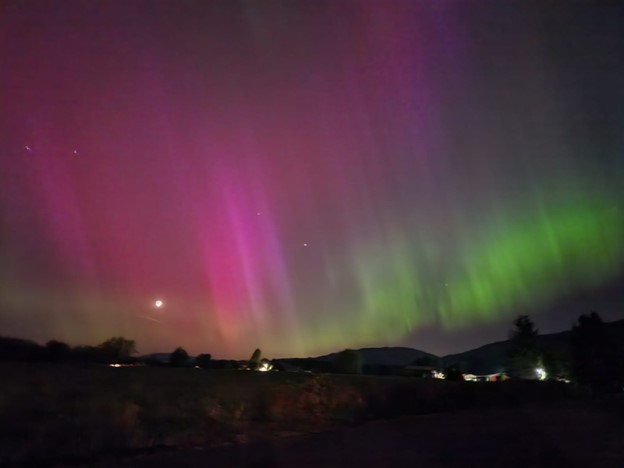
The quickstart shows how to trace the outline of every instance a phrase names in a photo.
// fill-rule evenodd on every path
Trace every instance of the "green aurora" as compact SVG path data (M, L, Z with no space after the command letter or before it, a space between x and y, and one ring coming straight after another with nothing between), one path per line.
M621 241L624 234L624 216L615 206L607 201L595 201L570 205L554 206L541 210L533 217L522 217L508 224L487 226L480 243L474 246L461 260L461 272L448 283L448 297L443 298L439 310L444 325L451 327L463 325L477 317L493 318L505 312L527 307L538 308L562 295L580 288L591 288L613 277L621 267L624 254Z
M610 198L597 198L590 201L586 197L575 203L554 203L534 209L518 210L514 218L495 216L466 238L477 242L464 242L459 252L446 261L446 275L432 274L439 266L441 248L432 241L418 243L398 234L399 230L384 243L378 242L371 247L350 252L351 263L348 271L354 271L362 302L348 314L328 314L311 327L310 342L322 348L332 349L341 338L346 328L355 346L365 346L385 340L396 340L421 327L436 324L445 329L453 330L480 323L497 321L502 317L521 312L533 313L572 292L591 288L610 280L618 274L624 262L624 216ZM444 283L433 284L439 276L446 276Z

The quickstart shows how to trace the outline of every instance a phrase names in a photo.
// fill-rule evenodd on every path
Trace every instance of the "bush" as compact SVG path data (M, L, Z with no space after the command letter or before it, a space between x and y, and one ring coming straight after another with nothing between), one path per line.
M169 363L173 367L183 367L189 365L189 356L187 352L182 348L178 347L171 353Z

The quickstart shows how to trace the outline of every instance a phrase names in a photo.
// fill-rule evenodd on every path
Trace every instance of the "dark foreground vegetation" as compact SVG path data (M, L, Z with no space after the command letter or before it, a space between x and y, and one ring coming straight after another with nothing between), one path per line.
M548 404L535 403L523 406L471 409L403 417L335 428L327 431L287 437L263 437L246 444L233 444L205 449L186 449L148 454L122 459L102 460L94 465L98 468L134 468L169 467L200 468L211 467L322 468L329 467L352 468L447 468L451 467L526 468L594 467L607 468L621 468L624 464L624 418L612 410L613 405L567 400Z
M541 340L535 325L527 316L517 317L496 367L467 381L466 362L424 354L408 365L391 365L368 361L360 350L345 350L328 357L268 361L257 348L248 361L214 360L209 353L191 357L181 346L169 353L136 357L135 341L120 337L111 338L96 346L72 346L52 340L44 346L25 340L0 337L0 465L43 466L88 465L119 466L204 466L209 460L220 466L276 466L275 457L290 461L285 466L386 466L388 461L373 454L357 458L376 442L394 447L394 467L415 457L430 460L426 466L462 466L462 455L445 453L444 446L459 437L467 445L459 449L475 455L473 466L480 466L484 459L497 466L555 466L564 462L575 467L569 456L578 442L586 445L579 459L600 459L601 466L624 466L619 450L624 454L624 350L617 322L607 327L596 313L581 316L570 332ZM535 435L541 426L559 434L554 455ZM345 446L318 447L327 431L343 435ZM515 440L532 439L532 455L525 464L515 464L525 452ZM411 417L409 424L397 420L384 428L377 423L352 431L347 428L361 423ZM489 449L489 439L500 440L496 427L497 418L513 463L499 444ZM392 431L420 436L415 453L408 437L389 438ZM420 418L428 414L431 432ZM264 454L267 445L275 450L268 458ZM332 464L324 455L342 459ZM487 424L485 428L473 429L472 424ZM569 429L581 424L581 433ZM278 442L294 435L293 442ZM359 436L364 447L355 448ZM237 456L247 452L245 461Z
M78 462L90 463L103 457L128 455L136 451L169 447L202 447L253 440L260 435L317 432L341 425L405 415L441 414L462 409L512 408L530 404L551 404L564 401L586 405L587 397L575 386L557 382L513 381L494 383L472 383L371 376L323 375L242 371L214 371L192 368L122 367L5 363L0 366L4 382L0 391L0 464L32 463L43 464Z

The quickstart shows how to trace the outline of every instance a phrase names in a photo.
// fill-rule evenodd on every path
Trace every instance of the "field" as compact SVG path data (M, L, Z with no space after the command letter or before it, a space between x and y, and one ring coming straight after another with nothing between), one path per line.
M135 457L123 461L109 460L96 465L100 468L143 468L161 466L183 466L189 468L198 468L207 466L230 467L342 467L346 468L377 467L503 467L507 468L566 467L582 467L621 468L624 463L624 426L622 418L609 412L566 405L538 405L538 407L478 410L474 409L399 418L334 429L320 433L284 438L266 438L249 444L219 447L206 450L195 449Z
M168 465L201 466L208 459L221 461L215 466L276 465L324 466L323 456L343 458L343 466L370 466L380 456L399 457L394 462L415 457L429 460L432 466L455 466L464 454L505 454L500 444L508 444L513 453L547 455L549 446L560 447L548 460L567 459L585 438L585 454L600 451L608 467L609 457L618 459L624 439L622 429L624 412L620 396L596 397L581 394L570 385L533 382L471 383L387 377L325 375L139 367L124 368L2 364L3 383L0 392L0 464L135 466L161 466ZM521 451L524 438L532 449ZM366 456L376 446L383 451ZM347 464L364 456L359 464ZM608 441L604 447L595 441ZM553 443L558 434L565 434Z

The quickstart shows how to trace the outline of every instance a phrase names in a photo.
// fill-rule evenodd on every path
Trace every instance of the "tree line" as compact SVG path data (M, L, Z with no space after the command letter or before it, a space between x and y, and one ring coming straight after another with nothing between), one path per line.
M621 388L624 383L624 342L611 334L608 325L604 323L598 313L592 312L580 316L573 325L570 334L554 343L540 339L539 330L528 315L520 315L514 320L509 335L508 350L501 377L525 380L548 379L572 381L582 385L603 389ZM149 365L180 367L194 366L211 369L289 370L286 365L315 372L350 374L402 375L401 370L387 366L366 364L358 350L346 349L337 354L333 363L309 358L291 359L274 362L262 358L260 349L256 349L248 361L214 360L210 354L201 354L192 360L184 348L178 347L165 359L145 358L141 361ZM28 340L0 337L0 361L35 361L110 364L131 364L137 362L135 341L122 337L112 337L96 346L71 346L60 341L50 340L43 346ZM457 363L444 368L447 380L463 380L461 364ZM413 366L440 368L440 362L430 357L423 357L414 361Z
M579 384L604 389L620 388L624 383L624 346L620 337L613 335L598 313L592 312L580 316L573 325L567 338L558 346L540 343L538 329L528 315L522 315L515 319L509 335L509 349L505 366L505 372L509 377L519 379L552 379L573 381Z
M14 338L0 337L0 361L36 361L59 362L98 363L133 363L132 355L136 353L135 341L121 337L113 337L96 346L79 346L71 347L66 343L55 340L50 340L43 346L31 341Z
M178 347L164 359L152 355L142 358L135 357L137 350L135 341L121 337L113 337L108 339L96 346L79 346L71 347L66 343L56 340L50 340L43 346L29 340L6 337L0 337L0 362L15 361L93 364L111 364L128 365L140 362L151 366L188 367L194 366L207 369L230 369L247 368L253 370L265 369L269 370L272 366L269 360L262 358L260 349L256 349L248 361L212 359L211 354L206 353L200 354L192 359L184 348Z

